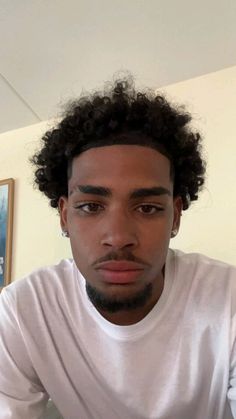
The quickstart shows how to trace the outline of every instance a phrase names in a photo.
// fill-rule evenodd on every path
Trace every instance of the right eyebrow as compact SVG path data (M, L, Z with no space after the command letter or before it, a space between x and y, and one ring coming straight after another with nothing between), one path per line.
M103 196L104 197L110 197L112 194L110 189L104 187L91 185L77 185L70 193L70 195L78 190L83 193L86 194Z

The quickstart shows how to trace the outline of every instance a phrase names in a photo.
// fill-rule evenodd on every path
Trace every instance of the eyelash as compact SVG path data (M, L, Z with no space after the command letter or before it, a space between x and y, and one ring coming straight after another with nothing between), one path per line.
M79 205L75 206L74 208L86 214L91 215L95 215L99 213L103 208L101 204L94 203L92 202L88 202L90 203L86 203ZM141 212L141 214L148 215L153 215L158 213L159 212L164 211L164 208L157 205L151 204L142 204L137 207L138 208L143 208L145 207L150 209L150 208L154 209L154 212L149 213ZM97 208L97 210L93 211L89 211L85 210L85 207L89 207L90 205L90 210L91 210L91 206L95 206ZM100 208L100 210L98 210L98 208L99 206Z
M86 203L76 206L75 209L77 209L83 212L90 214L95 214L98 212L96 211L87 211L84 209L87 205L88 208L90 206L94 206L98 208L99 207L103 207L99 204L90 202L91 203Z
M155 210L153 214L153 212L151 213L143 213L142 211L142 214L149 215L153 215L159 212L164 210L164 208L157 205L151 204L143 204L138 207L140 208L145 208L143 207L151 208Z

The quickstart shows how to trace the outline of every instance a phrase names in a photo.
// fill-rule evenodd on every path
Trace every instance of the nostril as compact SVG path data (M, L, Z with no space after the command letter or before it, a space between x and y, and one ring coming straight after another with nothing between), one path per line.
M115 248L122 248L127 247L131 248L129 247L134 247L135 245L134 243L118 244L103 242L105 243L102 243L103 246Z
M129 247L128 248L134 247L136 246L138 242L136 238L136 237L133 236L132 238L128 237L114 236L110 236L105 238L101 241L101 243L103 246L117 249L125 248Z

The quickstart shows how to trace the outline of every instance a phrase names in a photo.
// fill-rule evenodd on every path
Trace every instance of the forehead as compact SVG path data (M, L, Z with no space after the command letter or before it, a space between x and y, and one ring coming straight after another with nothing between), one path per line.
M158 186L170 186L171 182L170 169L170 160L158 151L147 146L131 145L112 145L92 148L82 153L73 159L72 166L72 174L68 184L73 188L77 184L96 184L105 185L111 188L118 183L132 186L142 186L145 184L158 184Z

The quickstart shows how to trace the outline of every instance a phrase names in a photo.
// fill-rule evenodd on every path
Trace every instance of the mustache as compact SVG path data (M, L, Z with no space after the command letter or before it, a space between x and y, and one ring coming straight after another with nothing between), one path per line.
M132 254L131 252L127 251L118 252L114 251L109 252L109 253L98 259L94 262L93 261L92 266L94 266L100 263L110 261L129 261L138 263L143 265L150 266L150 264L149 264L140 258L137 257Z

